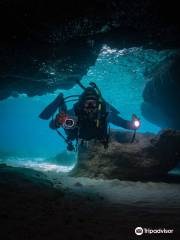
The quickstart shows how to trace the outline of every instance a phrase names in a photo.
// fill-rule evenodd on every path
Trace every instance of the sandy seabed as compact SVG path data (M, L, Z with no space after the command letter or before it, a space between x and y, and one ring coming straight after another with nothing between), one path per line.
M125 239L129 240L134 239L180 239L180 184L178 179L166 182L159 181L153 182L143 182L121 181L116 179L112 180L81 178L70 177L66 174L58 173L54 171L50 171L42 172L26 168L12 167L1 164L0 169L0 239L5 240L47 239L50 240L92 239L113 240ZM174 229L173 233L154 233L150 234L146 233L138 237L134 231L136 227L140 227L148 229Z

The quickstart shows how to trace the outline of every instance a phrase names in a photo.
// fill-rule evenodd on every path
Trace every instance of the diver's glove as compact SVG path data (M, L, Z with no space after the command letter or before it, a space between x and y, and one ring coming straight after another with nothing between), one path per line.
M134 114L132 116L131 124L131 128L134 130L138 129L140 127L141 123L139 118Z

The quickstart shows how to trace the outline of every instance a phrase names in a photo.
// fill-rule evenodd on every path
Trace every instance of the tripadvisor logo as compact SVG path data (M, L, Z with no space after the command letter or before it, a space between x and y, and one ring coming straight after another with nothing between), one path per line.
M171 234L175 231L172 229L164 229L166 228L152 229L148 228L136 227L135 229L135 233L136 235L149 234Z
M141 227L136 227L135 230L135 234L138 235L142 235L143 233L143 228Z

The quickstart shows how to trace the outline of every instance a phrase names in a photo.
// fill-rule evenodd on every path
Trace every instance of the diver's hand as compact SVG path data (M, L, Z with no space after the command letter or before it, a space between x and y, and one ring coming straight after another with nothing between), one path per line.
M134 113L132 116L131 125L132 129L136 130L137 129L140 127L141 123L140 124L140 120Z

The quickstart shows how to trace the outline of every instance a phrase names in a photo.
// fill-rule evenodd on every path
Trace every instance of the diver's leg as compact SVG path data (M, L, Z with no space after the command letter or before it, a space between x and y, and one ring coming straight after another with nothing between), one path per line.
M55 121L56 120L52 119L49 124L49 127L53 130L57 129L56 128Z
M67 106L64 100L64 97L63 97L60 104L59 105L59 112L63 112L67 113Z
M60 93L53 102L52 102L40 113L39 117L42 119L46 120L50 119L51 115L52 117L53 115L56 111L61 103L63 103L63 100L64 98L62 93Z

